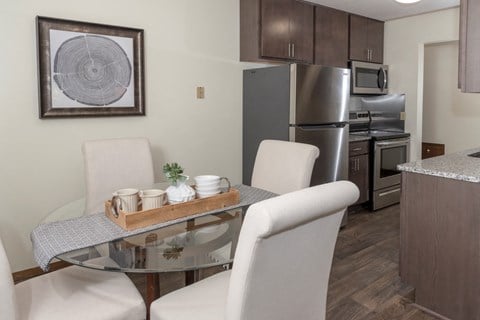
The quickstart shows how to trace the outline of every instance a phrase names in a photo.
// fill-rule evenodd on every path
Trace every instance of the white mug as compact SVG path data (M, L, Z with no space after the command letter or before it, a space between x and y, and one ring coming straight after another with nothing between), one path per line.
M158 189L150 189L148 190L144 190L140 191L140 195L142 206L142 210L148 210L161 207L165 204L166 200L166 192L162 190Z
M138 210L139 200L138 193L139 193L138 189L130 188L125 189L119 189L113 193L112 204L117 214L119 210L126 212L134 212Z

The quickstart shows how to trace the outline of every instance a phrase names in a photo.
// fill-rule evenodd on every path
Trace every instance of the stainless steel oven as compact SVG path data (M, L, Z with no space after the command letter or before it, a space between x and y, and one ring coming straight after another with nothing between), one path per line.
M397 170L397 165L404 163L409 161L409 137L405 137L403 138L399 138L379 140L375 140L373 149L374 153L373 172L373 194L372 201L374 210L399 202L401 190L401 176L400 171Z
M401 191L401 173L396 169L397 165L409 161L409 146L410 134L405 131L405 94L395 94L394 95L364 96L357 95L351 96L349 102L350 134L363 136L370 138L369 188L370 208L376 210L399 202Z

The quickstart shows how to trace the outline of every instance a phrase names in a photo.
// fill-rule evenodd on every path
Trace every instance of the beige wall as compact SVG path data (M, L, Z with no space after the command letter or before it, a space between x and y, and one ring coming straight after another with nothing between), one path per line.
M459 8L454 8L427 14L400 19L385 22L385 63L390 64L390 85L392 92L401 93L406 93L406 130L412 134L411 155L411 161L421 157L423 97L423 76L424 48L426 44L458 40Z
M458 62L458 41L444 43L425 45L424 80L423 121L423 141L445 144L446 153L450 153L480 146L479 138L480 134L480 95L461 93L457 86Z
M161 166L168 161L178 161L186 168L186 172L192 176L202 173L215 173L229 177L237 184L241 178L241 108L242 64L238 63L239 43L238 0L173 1L157 0L128 1L124 0L90 0L74 1L46 0L3 1L0 11L0 37L2 41L0 82L1 111L0 120L0 198L1 202L0 221L0 232L14 271L34 266L29 233L51 210L84 195L83 168L80 147L83 140L115 137L146 136L152 142L157 179L161 179ZM38 120L37 77L35 15L141 28L145 30L146 117ZM206 100L196 100L194 96L196 85L206 86Z

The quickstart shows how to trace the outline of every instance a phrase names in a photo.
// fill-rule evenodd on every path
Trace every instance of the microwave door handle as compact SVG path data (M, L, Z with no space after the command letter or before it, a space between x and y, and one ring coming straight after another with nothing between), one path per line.
M383 91L386 85L386 75L385 71L382 67L378 70L377 79L378 79L377 82L378 88L379 88Z
M383 68L381 68L381 70L383 74L383 85L382 90L384 90L387 86L387 81L388 81L387 77L387 73L385 69Z

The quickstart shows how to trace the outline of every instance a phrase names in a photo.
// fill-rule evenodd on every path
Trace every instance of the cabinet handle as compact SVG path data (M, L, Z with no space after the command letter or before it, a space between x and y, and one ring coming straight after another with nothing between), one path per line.
M291 55L291 43L289 43L288 46L288 56L290 59Z
M427 149L426 152L428 153L432 150L429 149Z
M290 57L294 58L295 56L295 45L293 42L292 47L292 56Z
M371 61L372 52L371 49L368 49L368 61Z
M353 148L352 151L360 151L363 149L360 147L356 147L358 148Z

